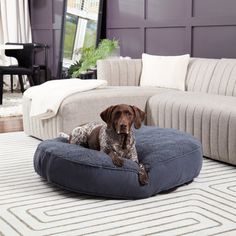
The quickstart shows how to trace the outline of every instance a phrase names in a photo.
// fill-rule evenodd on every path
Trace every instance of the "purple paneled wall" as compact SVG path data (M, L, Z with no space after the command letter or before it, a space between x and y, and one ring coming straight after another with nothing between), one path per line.
M62 20L64 1L66 0L30 0L31 14L31 24L32 30L33 42L42 43L49 45L48 56L48 66L51 72L53 78L57 78L59 61L60 57L61 47ZM42 52L37 54L36 63L39 64L44 64L44 53Z
M140 58L142 53L145 52L152 54L167 55L175 55L189 53L195 57L200 57L219 58L223 57L236 58L236 0L107 0L107 25L106 32L108 38L114 38L119 39L121 49L120 51L122 56L130 56L134 58Z

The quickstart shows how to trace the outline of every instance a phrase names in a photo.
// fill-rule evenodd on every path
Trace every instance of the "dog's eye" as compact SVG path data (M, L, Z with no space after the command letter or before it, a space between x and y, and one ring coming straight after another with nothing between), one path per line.
M127 111L124 113L128 116L129 116L133 115L128 111Z
M118 110L115 114L116 117L119 117L121 114L120 110L119 112Z

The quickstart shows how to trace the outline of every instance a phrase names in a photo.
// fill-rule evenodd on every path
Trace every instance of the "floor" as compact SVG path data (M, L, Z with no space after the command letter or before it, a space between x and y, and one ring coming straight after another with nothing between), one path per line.
M0 133L14 132L19 131L23 131L23 121L22 117L3 117L5 118L0 118Z
M0 236L29 235L38 236L51 235L64 236L93 235L112 236L110 235L139 236L144 235L173 236L187 235L236 236L236 171L235 167L204 158L203 167L200 174L191 184L180 187L176 191L166 194L159 194L149 198L137 200L126 200L106 199L78 194L61 189L40 178L34 170L33 161L35 151L40 141L30 137L21 132L13 132L0 134L0 205Z

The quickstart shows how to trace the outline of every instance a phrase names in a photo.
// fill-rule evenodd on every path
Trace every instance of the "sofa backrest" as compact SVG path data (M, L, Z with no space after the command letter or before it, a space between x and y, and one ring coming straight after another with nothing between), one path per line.
M116 59L99 60L97 63L97 75L98 79L107 80L109 86L139 86L142 68L142 63L141 59L121 59ZM211 80L213 74L218 61L218 59L191 58L188 68L186 79L186 90L189 91L208 92Z
M223 95L228 96L236 96L236 59L213 59L195 58L191 58L188 68L188 71L186 81L186 90L188 91L203 92L207 93Z
M236 59L218 59L196 58L191 58L188 67L186 78L186 90L189 91L209 93L215 94L219 94L229 96L236 96ZM101 60L97 62L98 79L104 79L108 81L108 85L113 86L139 86L140 79L142 67L141 59L112 59L108 60Z
M141 59L108 59L106 60L99 60L97 63L97 77L98 79L102 79L107 81L109 86L138 86L139 84L141 73L142 66Z
M195 58L191 58L189 63L188 68L186 79L186 91L203 92L208 93L211 82L212 77L215 69L219 60L220 59L215 59Z
M208 92L210 93L223 95L230 96L236 96L236 59L221 59L217 64L216 69L215 67L214 73L212 77Z

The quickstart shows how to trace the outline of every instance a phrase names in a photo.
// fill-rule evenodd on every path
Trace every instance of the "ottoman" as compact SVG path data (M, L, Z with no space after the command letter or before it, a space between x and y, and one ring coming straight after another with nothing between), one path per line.
M156 194L190 182L199 174L202 164L202 148L200 142L192 136L174 129L166 129L148 126L145 126L140 129L135 131L136 141L136 146L140 162L144 164L149 176L149 183L141 187L138 180L138 173L139 169L137 164L130 160L125 160L123 167L116 167L109 156L102 152L88 149L78 145L68 144L66 139L59 138L43 141L38 146L34 156L34 165L35 171L49 182L65 189L80 193L111 198L128 199L137 199L150 197Z

